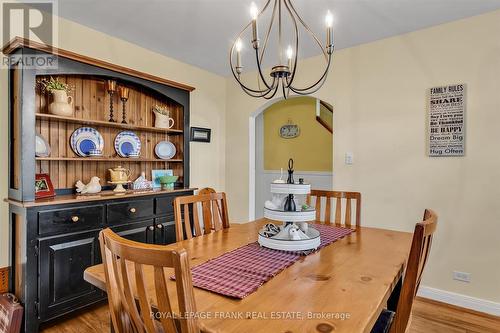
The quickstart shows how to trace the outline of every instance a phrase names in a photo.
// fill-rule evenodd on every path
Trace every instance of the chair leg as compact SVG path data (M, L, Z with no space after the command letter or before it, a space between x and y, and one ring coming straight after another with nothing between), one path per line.
M387 302L387 309L391 311L395 312L397 311L397 307L401 291L403 277L401 277L397 283Z

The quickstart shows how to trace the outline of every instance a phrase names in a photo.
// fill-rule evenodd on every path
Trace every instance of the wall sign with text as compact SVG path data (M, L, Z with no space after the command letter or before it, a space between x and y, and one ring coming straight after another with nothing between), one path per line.
M466 88L465 84L458 84L431 88L429 94L428 141L429 139L428 152L429 156L464 156L465 152L465 106Z

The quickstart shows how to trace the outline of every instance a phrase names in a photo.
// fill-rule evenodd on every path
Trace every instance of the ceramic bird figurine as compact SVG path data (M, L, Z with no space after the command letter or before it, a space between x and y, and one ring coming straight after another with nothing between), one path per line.
M300 234L298 229L294 227L293 227L289 229L289 233L291 241L292 240L299 240L301 239Z
M89 183L85 185L81 180L77 181L76 185L77 189L75 190L79 193L84 194L92 194L99 193L101 190L100 178L96 176L92 177Z

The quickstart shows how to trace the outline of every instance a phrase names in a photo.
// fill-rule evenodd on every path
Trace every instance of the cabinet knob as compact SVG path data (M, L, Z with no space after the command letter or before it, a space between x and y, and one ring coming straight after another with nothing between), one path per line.
M135 213L136 212L136 208L133 207L128 210L132 213Z
M149 226L148 228L151 232L152 230L153 232L154 228L153 226Z
M159 229L162 229L163 227L163 225L161 224L157 224L157 226L155 226Z
M79 221L79 217L77 216L72 216L71 219L72 222L78 222Z

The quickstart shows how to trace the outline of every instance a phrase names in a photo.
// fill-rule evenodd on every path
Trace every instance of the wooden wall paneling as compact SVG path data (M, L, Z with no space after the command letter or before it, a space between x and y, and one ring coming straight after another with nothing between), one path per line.
M36 161L37 172L49 173L56 189L73 188L77 179L87 183L92 176L99 176L102 185L106 185L109 178L108 169L121 165L131 170L130 180L135 180L143 170L149 180L151 176L151 170L168 168L174 170L174 174L183 179L183 163L149 162L134 160L119 162L101 161ZM59 75L59 80L66 82L74 87L72 94L76 118L105 121L109 118L109 95L105 89L105 81L100 78L70 75L66 76ZM154 117L152 109L156 104L167 106L171 111L171 116L175 120L174 128L183 129L183 109L173 101L160 97L144 88L127 85L131 91L126 105L127 115L126 121L132 125L154 127ZM78 157L71 149L69 139L74 130L85 125L53 119L49 120L42 118L37 120L37 131L48 140L52 150L51 157ZM183 135L168 135L167 133L136 130L141 142L141 158L149 159L156 158L154 151L156 144L163 140L168 140L175 144L177 150L176 159L183 159ZM104 125L98 125L94 127L101 133L105 142L103 156L111 158L119 157L114 148L114 142L116 135L124 129L120 127L111 127ZM37 92L37 113L48 113L49 95ZM118 92L113 96L114 108L114 119L119 123L122 119L122 105Z
M92 84L95 88L96 99L95 112L95 118L91 119L106 120L108 105L110 104L106 104L106 100L107 96L109 96L105 88L105 84L103 80L97 79L92 79ZM96 176L100 178L102 186L107 185L106 180L106 167L103 163L97 162L90 163L91 169L85 173L85 183L89 182L91 177ZM113 142L108 140L111 134L110 128L104 127L99 127L96 129L100 132L104 139L104 147L112 146Z
M153 113L152 115L150 104L148 104L148 101L149 97L144 94L141 94L141 99L140 104L138 109L142 111L141 116L142 122L141 124L145 126L149 126L153 127L154 125L152 118L153 118Z

